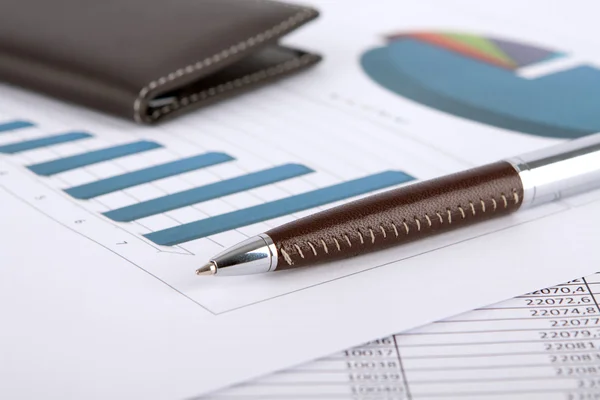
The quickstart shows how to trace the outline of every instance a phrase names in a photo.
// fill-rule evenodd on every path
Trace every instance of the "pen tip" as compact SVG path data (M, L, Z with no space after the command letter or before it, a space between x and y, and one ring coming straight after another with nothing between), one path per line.
M207 263L198 269L196 270L196 274L200 276L207 275L215 275L217 271L217 268L215 263L211 261Z

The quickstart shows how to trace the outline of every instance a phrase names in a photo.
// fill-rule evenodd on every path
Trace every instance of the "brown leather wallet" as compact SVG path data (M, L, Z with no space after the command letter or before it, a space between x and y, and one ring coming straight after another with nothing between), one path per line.
M318 16L318 12L309 8L267 0L170 0L166 2L143 0L106 0L90 2L78 0L2 0L0 15L0 80L144 123L153 123L214 102L313 65L321 59L318 55L278 45L278 40L284 35Z

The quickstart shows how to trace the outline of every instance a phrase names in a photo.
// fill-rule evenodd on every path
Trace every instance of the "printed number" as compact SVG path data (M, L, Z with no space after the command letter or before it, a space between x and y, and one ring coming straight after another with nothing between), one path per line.
M572 364L581 363L585 363L589 364L600 361L600 353L593 352L591 353L566 354L556 355L552 355L549 357L551 363L567 363Z
M581 350L596 349L596 346L594 342L570 342L562 343L545 343L545 351L564 351Z
M580 293L586 293L586 288L582 286L577 286L573 288L566 286L560 287L555 287L543 289L529 293L527 294L529 295L552 294L559 294Z
M540 339L554 339L575 338L588 338L593 337L592 331L587 330L576 330L572 331L545 331L539 332Z
M535 298L525 299L526 305L550 305L573 304L582 304L591 303L591 297L587 296L583 296L578 298L570 297L563 297L559 298L555 297L545 298Z
M560 327L558 326L565 327L571 326L600 325L600 318L586 318L586 319L552 320L550 322L552 327Z

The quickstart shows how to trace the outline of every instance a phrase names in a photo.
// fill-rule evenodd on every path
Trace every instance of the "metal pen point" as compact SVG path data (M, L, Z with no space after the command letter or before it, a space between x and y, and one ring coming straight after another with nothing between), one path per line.
M260 235L252 237L218 254L209 260L209 262L197 270L196 274L201 276L210 275L219 275L219 276L252 274L273 271L277 265L277 251L273 242L269 236L265 234Z
M217 271L217 269L216 264L212 262L209 262L204 265L196 270L196 274L200 276L205 275L215 275Z

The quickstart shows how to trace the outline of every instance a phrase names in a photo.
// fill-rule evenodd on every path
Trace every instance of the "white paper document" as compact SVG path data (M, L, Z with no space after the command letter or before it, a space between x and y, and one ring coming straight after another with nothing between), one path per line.
M417 65L427 57L439 57L439 44L455 50L452 62L485 61L485 72L464 75L499 79L513 86L516 74L528 67L527 83L534 82L532 96L541 96L538 82L555 82L551 70L532 72L533 65L558 58L571 48L558 32L548 44L536 29L483 20L464 12L440 11L426 1L397 12L397 2L382 1L378 7L345 7L346 2L321 2L323 18L293 37L290 42L325 54L325 62L311 71L155 127L142 127L5 85L0 90L0 398L184 399L310 360L361 343L594 272L600 259L597 247L600 193L589 193L459 231L363 257L302 270L244 277L218 278L196 277L193 270L224 248L283 223L369 194L472 167L590 133L597 122L592 112L575 119L566 106L561 113L535 109L526 119L510 98L494 103L466 83L458 99L451 96L457 89L436 72L428 90L403 75L389 82L390 58L415 74L438 71L435 63ZM415 36L395 46L387 59L380 49L390 35L440 29L493 34L513 42L487 41L471 36ZM592 66L578 73L577 91L596 76ZM517 39L540 47L514 45ZM584 94L594 100L594 90Z
M306 399L344 399L363 400L382 399L407 400L460 399L535 399L554 400L596 398L600 392L600 310L598 303L600 292L600 275L593 275L553 287L535 291L501 303L482 308L411 331L397 334L367 343L292 369L287 370L201 398L205 400Z

